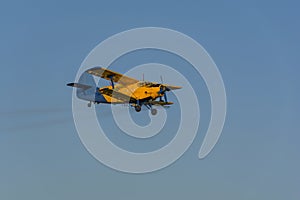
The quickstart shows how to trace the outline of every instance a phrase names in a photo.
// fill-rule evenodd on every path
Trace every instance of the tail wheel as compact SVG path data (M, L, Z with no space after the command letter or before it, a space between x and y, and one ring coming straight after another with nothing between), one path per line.
M152 115L156 115L157 113L157 109L151 109L151 113Z
M90 106L91 108L91 102L90 102L87 104L89 108Z
M136 105L135 108L136 112L140 112L141 110L141 106L140 105Z

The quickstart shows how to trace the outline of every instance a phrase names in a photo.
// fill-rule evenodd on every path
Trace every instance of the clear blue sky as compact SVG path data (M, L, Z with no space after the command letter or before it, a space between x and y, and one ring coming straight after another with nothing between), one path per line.
M175 1L126 1L118 2L84 1L80 2L70 1L4 1L0 5L1 38L0 53L1 71L0 159L0 199L11 200L24 199L28 200L39 199L144 199L207 199L212 200L227 199L233 200L268 199L279 200L283 199L296 200L300 199L299 119L300 105L299 56L300 48L299 3L295 1L273 1L198 1L175 3ZM205 47L220 69L227 89L228 105L228 115L222 136L212 153L203 160L198 160L197 155L203 136L205 126L200 130L196 139L184 156L168 168L153 173L141 175L124 174L107 168L93 158L81 144L73 123L71 108L71 89L66 87L66 83L73 80L80 64L92 48L109 36L128 29L145 26L156 26L174 29L189 35ZM147 61L153 61L143 52L138 63L133 55L129 55L114 64L137 64ZM167 63L176 65L175 61L166 55L163 59L155 52L150 52L157 61L163 60ZM208 97L203 97L203 112L208 112ZM110 108L100 106L107 117ZM199 96L207 96L207 92L203 91ZM123 139L121 144L126 147ZM203 123L207 122L207 115Z

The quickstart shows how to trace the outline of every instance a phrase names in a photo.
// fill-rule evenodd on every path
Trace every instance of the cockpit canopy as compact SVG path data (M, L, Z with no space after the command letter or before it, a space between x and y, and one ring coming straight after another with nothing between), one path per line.
M160 85L160 84L152 82L144 81L140 81L139 83L138 81L138 86L141 87L159 87Z

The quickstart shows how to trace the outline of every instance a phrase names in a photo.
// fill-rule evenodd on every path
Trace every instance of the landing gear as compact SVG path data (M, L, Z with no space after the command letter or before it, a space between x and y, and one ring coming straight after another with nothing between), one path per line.
M136 105L135 108L136 112L140 112L141 110L141 106L140 105Z
M152 115L156 115L157 113L157 109L153 108L152 110L151 108L151 113Z
M156 115L157 113L157 109L153 108L151 104L145 104L139 105L141 104L133 104L135 105L131 105L134 107L136 112L140 112L141 110L142 105L143 105L144 105L150 110L152 115Z
M152 115L156 115L157 113L157 109L153 108L152 105L153 104L147 104L149 105L145 105L151 112Z
M91 102L90 102L86 105L89 107L91 107Z

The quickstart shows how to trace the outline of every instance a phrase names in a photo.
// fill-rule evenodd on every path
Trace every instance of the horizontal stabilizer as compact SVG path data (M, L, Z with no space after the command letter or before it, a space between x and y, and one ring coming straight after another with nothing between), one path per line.
M80 88L84 90L86 90L92 87L92 86L82 84L78 83L68 83L67 86L73 87Z

